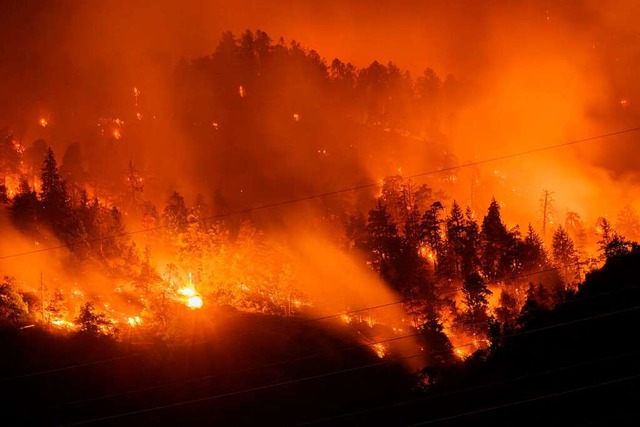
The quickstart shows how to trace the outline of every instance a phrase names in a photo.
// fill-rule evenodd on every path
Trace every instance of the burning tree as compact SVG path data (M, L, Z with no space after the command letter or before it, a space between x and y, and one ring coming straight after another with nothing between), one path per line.
M87 302L81 306L79 315L75 321L80 327L80 332L93 336L106 335L112 335L117 331L111 320L107 317L105 313L96 313L94 302Z

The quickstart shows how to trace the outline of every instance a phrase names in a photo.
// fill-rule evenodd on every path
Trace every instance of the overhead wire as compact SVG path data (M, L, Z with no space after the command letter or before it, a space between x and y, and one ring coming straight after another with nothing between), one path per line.
M585 138L554 144L495 157L470 162L462 164L409 175L405 178L411 179L455 170L528 155L605 138L640 131L639 126ZM201 221L207 221L269 209L350 192L378 186L378 181L310 195L280 201L203 217ZM58 245L12 254L0 255L0 261L20 257L93 243L110 239L161 230L168 227L168 225L159 225L153 227L82 240L77 242Z
M91 419L73 423L68 425L77 425L109 420L170 408L211 400L219 399L224 397L235 396L262 390L275 388L308 381L314 379L337 375L344 373L357 371L363 369L367 369L374 366L380 366L381 362L362 366L345 369L298 379L294 379L286 381L219 394L212 395L196 399L192 399L159 406L145 408L138 410ZM593 320L624 313L640 310L640 305L636 306L585 317L571 321L563 322L543 327L534 328L529 330L508 334L500 338L500 340L509 339L515 337L567 326L570 325ZM393 363L408 358L414 358L426 355L423 352L409 357L399 358L395 358L383 364ZM409 338L409 336L395 338L398 339Z

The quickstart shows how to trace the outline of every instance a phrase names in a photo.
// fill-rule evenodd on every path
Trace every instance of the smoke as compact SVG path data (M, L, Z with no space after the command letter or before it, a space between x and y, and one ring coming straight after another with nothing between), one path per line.
M42 136L55 148L59 160L69 143L82 141L87 170L115 187L123 185L129 159L146 178L144 196L161 206L171 191L179 190L190 202L201 192L218 214L373 182L400 170L408 176L443 167L441 159L453 153L460 165L637 126L640 91L635 78L640 56L637 25L640 7L631 1L580 1L561 3L549 1L430 1L410 0L373 3L363 0L301 2L240 0L234 2L189 0L181 2L113 1L89 2L63 1L21 2L2 5L0 74L1 127L12 126L25 145ZM280 36L316 50L329 64L335 56L364 69L373 61L393 62L416 78L429 66L444 80L451 73L460 81L462 93L456 116L448 119L442 145L413 134L407 137L328 122L332 116L320 108L299 109L321 95L310 82L292 72L281 80L294 88L285 93L274 91L274 99L283 109L238 107L233 113L245 121L224 122L225 115L199 117L197 112L211 107L204 102L191 104L198 117L186 126L177 120L172 90L180 58L191 59L212 54L225 30L239 34L247 28L265 30L276 42ZM635 133L580 144L456 171L458 181L446 188L448 199L455 198L482 214L492 196L502 202L509 225L539 222L539 198L543 190L553 191L557 223L568 210L579 212L590 227L600 215L612 217L628 201L638 200L636 163L640 154ZM272 238L288 248L302 290L332 308L340 300L356 307L382 304L397 299L361 262L345 256L336 246L338 219L328 228L325 220L333 215L321 201L249 213L258 222L269 224ZM123 142L104 142L99 119L122 119ZM373 195L365 190L353 196L335 195L331 203L350 209ZM34 245L14 235L2 251L17 253ZM55 271L65 271L60 258L46 256L37 261ZM205 127L212 148L194 149ZM399 308L385 310L395 323L404 315ZM6 269L6 275L28 270L25 263ZM86 277L85 282L108 286L103 277ZM437 190L444 183L429 177L423 179ZM46 116L49 125L42 129L37 120ZM205 85L190 90L206 93ZM245 88L250 101L253 88Z

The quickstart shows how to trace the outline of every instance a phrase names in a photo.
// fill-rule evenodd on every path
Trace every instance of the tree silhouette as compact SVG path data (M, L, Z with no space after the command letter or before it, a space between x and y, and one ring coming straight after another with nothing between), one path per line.
M114 333L115 329L113 324L104 313L96 313L94 302L86 302L81 308L78 316L75 321L80 326L80 332L93 336L106 335L110 335Z
M375 209L370 210L366 228L367 228L367 240L366 245L372 257L370 262L373 269L379 272L383 278L392 283L395 273L395 265L400 255L401 243L396 224L394 223L391 215L387 210L386 205L379 201Z
M493 197L489 206L488 211L483 219L480 238L481 238L481 262L482 270L486 278L491 281L498 280L504 277L506 272L504 268L505 264L504 260L507 255L510 241L508 231L501 218L499 205Z
M439 265L439 258L442 256L443 246L442 225L443 221L440 216L444 208L440 202L434 202L425 212L422 218L421 226L422 232L422 239L427 245L432 255L433 259L434 268L437 269Z

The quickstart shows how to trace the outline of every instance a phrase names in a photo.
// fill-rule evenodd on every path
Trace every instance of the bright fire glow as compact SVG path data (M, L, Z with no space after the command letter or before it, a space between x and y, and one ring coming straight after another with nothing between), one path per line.
M378 358L384 358L388 353L388 349L381 343L377 343L372 345L372 347Z
M178 290L178 293L185 296L191 297L196 295L196 293L195 289L189 287L185 287Z
M203 304L203 300L200 296L194 295L195 296L190 296L187 300L187 306L192 309L201 308Z
M47 127L48 123L48 121L43 117L44 118L40 118L39 122L40 126L44 128Z
M131 327L135 327L141 324L142 322L141 318L138 316L128 317L128 322Z

